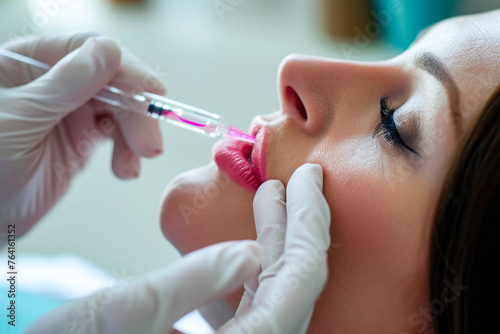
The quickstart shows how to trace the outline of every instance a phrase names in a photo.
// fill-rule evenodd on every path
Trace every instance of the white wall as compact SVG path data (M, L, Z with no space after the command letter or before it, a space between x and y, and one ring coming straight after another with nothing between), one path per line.
M281 59L292 52L344 58L338 44L322 35L316 1L289 0L285 1L244 0L221 18L213 6L214 1L190 0L146 1L144 6L116 6L105 0L65 0L63 4L51 7L49 14L33 2L0 0L0 42L6 41L12 34L20 35L36 17L42 20L45 14L48 21L35 28L37 33L52 33L69 30L91 30L115 37L152 67L162 72L170 97L224 115L227 120L237 126L246 129L255 114L272 112L279 107L276 92L276 74ZM168 263L179 256L160 233L158 218L159 200L164 187L176 174L209 162L212 140L164 124L164 153L161 157L143 162L142 174L138 180L124 182L116 179L110 171L111 143L101 144L85 170L77 178L65 197L17 246L18 253L32 252L46 254L68 252L78 254L108 270L124 270L131 275L137 275ZM397 52L374 41L353 57L357 59L384 60ZM43 2L59 3L58 0L48 0Z

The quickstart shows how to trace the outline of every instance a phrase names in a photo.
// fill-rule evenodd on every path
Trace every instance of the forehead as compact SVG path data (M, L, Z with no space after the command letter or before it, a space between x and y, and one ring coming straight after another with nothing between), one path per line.
M446 20L434 25L425 32L423 37L409 49L408 53L421 52L432 52L444 63L451 75L460 93L459 104L465 122L479 111L500 82L500 10L483 14L463 16Z

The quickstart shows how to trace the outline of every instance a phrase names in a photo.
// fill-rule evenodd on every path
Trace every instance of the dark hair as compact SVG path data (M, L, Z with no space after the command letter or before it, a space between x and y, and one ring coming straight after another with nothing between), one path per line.
M472 128L463 139L458 149L443 188L436 212L434 229L431 241L430 260L430 289L431 311L434 316L434 329L437 334L490 333L500 333L500 86L491 97Z

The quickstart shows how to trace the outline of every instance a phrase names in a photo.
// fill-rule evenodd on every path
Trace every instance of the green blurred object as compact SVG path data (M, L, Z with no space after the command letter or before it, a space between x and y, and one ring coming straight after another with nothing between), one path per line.
M461 1L453 0L441 0L437 1L429 0L372 0L373 6L379 24L381 25L383 33L387 41L401 49L405 49L410 45L421 30L439 21L457 14Z
M16 292L15 305L16 314L15 321L15 327L8 324L9 319L7 316L6 318L7 310L4 309L2 320L0 323L0 333L12 334L17 333L21 333L29 327L32 323L45 314L62 304L63 302L57 299L45 296L34 294L20 290L21 291ZM6 308L10 301L8 297L8 291L7 287L3 286L0 288L0 292L2 303L0 304Z

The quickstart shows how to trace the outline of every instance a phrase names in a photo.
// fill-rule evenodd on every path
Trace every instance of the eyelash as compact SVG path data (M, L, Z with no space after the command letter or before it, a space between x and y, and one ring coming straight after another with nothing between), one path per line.
M388 96L386 95L380 99L380 110L381 120L375 129L373 136L374 137L377 135L383 135L385 140L399 148L402 148L407 150L418 155L416 151L406 144L400 135L398 130L394 121L394 114L396 110L389 105L388 100Z

